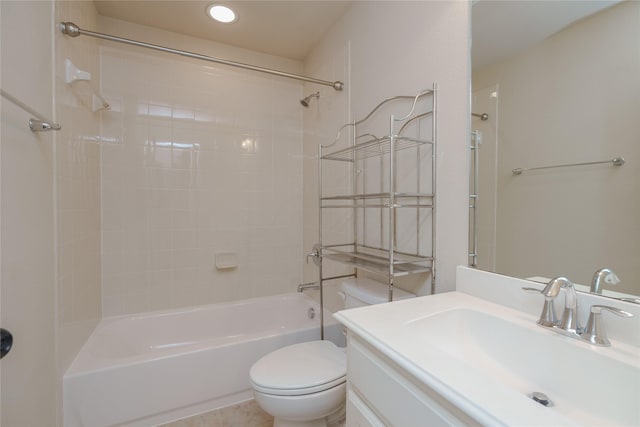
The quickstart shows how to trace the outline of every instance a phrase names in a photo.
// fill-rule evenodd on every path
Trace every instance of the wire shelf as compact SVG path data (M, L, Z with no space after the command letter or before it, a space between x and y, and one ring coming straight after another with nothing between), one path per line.
M360 246L354 248L353 244L343 246L325 246L322 250L322 256L327 259L345 264L374 273L379 274L389 275L390 270L389 257L389 252L385 250L369 248L364 248ZM394 252L393 273L393 277L398 277L431 271L431 266L433 261L433 257Z
M391 139L394 138L395 151L403 150L420 146L433 144L431 141L401 136L389 137L390 136L372 139L338 151L322 156L322 159L352 162L354 161L382 155L389 153L391 148Z
M389 192L383 193L373 193L361 194L345 195L341 195L322 197L321 200L355 200L378 199L389 199ZM396 199L409 198L429 198L433 197L433 194L427 193L401 193L397 192L393 194Z

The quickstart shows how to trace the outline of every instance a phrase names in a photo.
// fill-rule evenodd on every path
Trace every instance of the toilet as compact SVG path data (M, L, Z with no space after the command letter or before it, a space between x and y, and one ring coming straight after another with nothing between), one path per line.
M274 427L326 427L335 423L344 417L346 385L346 350L337 346L331 341L324 340L300 343L281 348L264 356L253 365L250 371L250 379L256 401L262 409L274 417ZM366 278L354 278L343 281L342 286L346 309L387 302L388 288L385 284ZM411 298L415 295L396 288L394 292L394 300Z

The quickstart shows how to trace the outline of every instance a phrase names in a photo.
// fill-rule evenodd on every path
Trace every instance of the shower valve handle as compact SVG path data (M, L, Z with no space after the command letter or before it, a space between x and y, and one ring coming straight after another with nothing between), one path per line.
M315 265L318 266L320 265L320 246L316 243L313 247L311 252L307 254L306 259L307 265L309 261L310 256L312 258Z

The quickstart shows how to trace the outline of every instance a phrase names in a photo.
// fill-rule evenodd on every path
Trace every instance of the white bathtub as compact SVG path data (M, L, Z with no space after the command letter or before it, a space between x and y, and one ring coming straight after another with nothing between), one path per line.
M136 426L159 424L243 401L251 397L249 370L252 364L265 354L283 346L319 338L319 307L313 300L300 293L294 293L190 308L103 319L83 347L65 375L63 381L64 405L64 426L69 427L93 427L119 425ZM328 338L340 345L342 338L341 328L325 311L326 333ZM310 320L308 313L310 308L315 309L315 318Z

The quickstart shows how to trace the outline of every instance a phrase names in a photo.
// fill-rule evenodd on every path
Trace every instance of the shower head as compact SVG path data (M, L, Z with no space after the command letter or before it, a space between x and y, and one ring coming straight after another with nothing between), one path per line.
M308 107L309 105L310 100L315 97L319 99L320 94L319 90L318 92L312 94L302 99L300 102L304 107Z

